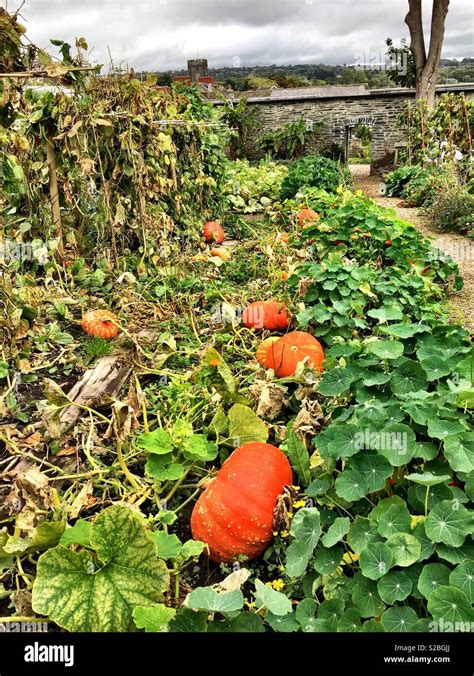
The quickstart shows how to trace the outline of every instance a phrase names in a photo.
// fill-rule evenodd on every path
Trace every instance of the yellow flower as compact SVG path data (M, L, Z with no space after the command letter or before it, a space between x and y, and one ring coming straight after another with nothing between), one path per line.
M357 191L356 189L355 195L358 197L362 196L363 193L362 190L358 189Z
M289 536L289 532L287 530L283 530L281 533L281 537L285 538Z
M277 579L267 583L267 585L273 587L275 590L280 591L284 588L284 581L281 579Z
M419 524L417 523L421 523L425 521L426 517L422 515L411 515L411 529L413 529Z
M335 191L339 194L341 194L345 191L344 190L342 186L338 186L337 190Z
M360 557L360 555L353 552L349 551L344 554L343 559L344 563L349 564L358 561Z
M255 606L255 602L251 601L253 602L246 601L245 604L249 609L254 608Z
M299 500L293 503L293 508L297 509L301 507L304 507L306 503L305 500Z
M274 531L273 534L274 538L275 537L278 535L278 531Z

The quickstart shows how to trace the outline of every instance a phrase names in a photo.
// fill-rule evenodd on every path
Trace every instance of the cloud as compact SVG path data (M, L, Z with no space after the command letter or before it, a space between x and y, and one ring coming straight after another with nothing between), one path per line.
M407 0L335 0L211 0L139 0L125 2L121 0L27 0L22 10L30 39L40 46L47 47L51 38L61 38L73 43L75 36L84 36L93 48L92 56L97 62L108 64L108 47L116 63L124 62L137 69L163 70L184 68L188 58L207 57L211 66L232 65L237 57L242 66L300 63L353 63L361 52L375 54L384 52L386 36L398 40L409 35L404 20L408 5ZM472 56L474 52L472 39L474 15L471 0L457 0L451 4L447 19L443 55L450 57ZM427 24L429 3L425 0ZM10 8L14 8L14 0L10 0Z

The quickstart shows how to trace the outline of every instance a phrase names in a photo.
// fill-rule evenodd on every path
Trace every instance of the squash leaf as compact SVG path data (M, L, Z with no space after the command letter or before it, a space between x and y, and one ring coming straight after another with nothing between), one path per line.
M268 430L266 424L248 407L241 404L234 404L228 412L229 426L229 439L234 442L234 446L238 446L248 442L266 442L268 438Z

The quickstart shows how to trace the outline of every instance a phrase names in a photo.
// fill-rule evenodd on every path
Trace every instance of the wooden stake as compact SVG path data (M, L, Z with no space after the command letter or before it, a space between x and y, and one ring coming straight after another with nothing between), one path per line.
M58 247L57 249L60 256L62 256L64 251L63 244L63 236L62 223L60 209L59 196L57 180L57 174L53 143L49 139L46 144L46 153L49 175L49 184L51 204L53 218L53 222L55 231L55 235L58 240Z

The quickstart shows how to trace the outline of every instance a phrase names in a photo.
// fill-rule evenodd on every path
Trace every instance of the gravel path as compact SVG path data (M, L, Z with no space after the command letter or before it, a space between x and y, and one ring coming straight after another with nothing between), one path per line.
M350 168L356 187L372 197L376 203L382 206L392 208L397 212L398 217L413 224L416 229L431 240L433 246L448 254L457 262L464 281L464 288L459 292L449 295L449 311L452 321L462 323L469 331L474 332L474 242L465 236L452 233L440 232L433 223L416 208L406 208L398 206L400 199L380 196L380 178L369 175L370 165L351 165Z

